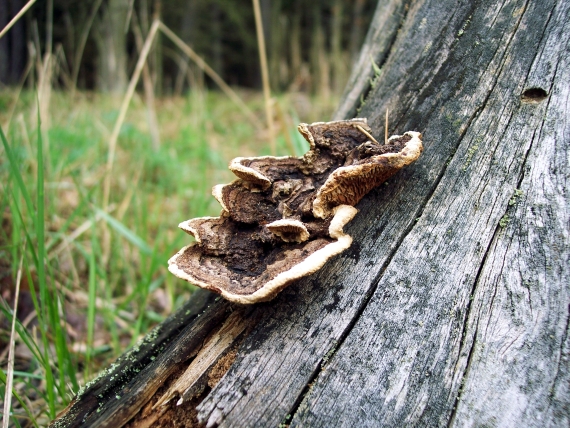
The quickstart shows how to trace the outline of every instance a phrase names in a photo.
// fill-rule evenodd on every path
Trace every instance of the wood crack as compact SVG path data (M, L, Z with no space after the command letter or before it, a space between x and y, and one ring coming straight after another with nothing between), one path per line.
M479 285L480 277L489 255L490 251L503 228L498 224L482 258L480 266L474 281L470 296L474 296ZM464 384L465 380L468 376L474 350L477 342L478 326L477 320L472 342L469 348L468 356L466 366L461 378L460 386ZM530 143L526 151L520 167L519 175L516 188L520 188L525 176L525 172L529 154L533 146L537 130L534 129ZM470 299L467 307L465 319L462 330L463 339L460 349L459 355L461 355L467 343L467 332L469 328L469 322L471 315L472 303L472 299ZM457 408L461 399L462 392L461 387L455 400L449 420L448 427L453 426L456 414ZM489 306L493 308L497 290L496 286ZM507 205L505 216L511 207ZM509 125L507 124L504 129L508 129ZM538 132L542 131L542 125Z
M501 62L497 72L497 76L498 75L502 74L505 63L505 59L506 53L509 49L513 40L517 34L523 17L525 12L528 8L529 1L527 0L524 5L524 12L520 13L517 21L513 29L510 33L510 37L508 39L507 43L505 44L503 56L501 59ZM499 79L495 79L495 85L498 80Z
M568 339L570 332L570 303L568 306L568 311L566 319L565 332L564 336L562 338L561 343L559 349L560 350L556 372L549 396L548 404L548 408L550 408L555 394L555 385L559 382L562 363L564 359L564 349L567 344ZM568 366L566 364L564 367Z
M376 291L384 272L396 253L403 241L414 228L416 221L411 221L407 228L400 236L396 244L391 251L385 262L379 270L378 274L374 279L355 315L338 340L337 348L340 348L362 315L370 300ZM498 81L498 77L501 73L497 73L492 84L480 106L475 110L468 120L457 141L455 148L447 161L444 163L443 167L429 192L427 192L426 196L413 216L414 220L420 218L429 201L435 192L446 172L449 164L456 154L456 150L461 144L465 136L471 125L485 107ZM301 404L310 394L310 387L318 378L323 369L321 359L302 392L297 399L289 414L295 416ZM473 292L475 290L478 279L483 267L490 248L494 240L495 236L490 240L474 283ZM528 153L527 150L523 164L524 167ZM466 323L469 316L469 308L466 317ZM469 352L469 359L473 350L472 347ZM504 63L505 54L500 61ZM458 404L459 395L455 403ZM462 379L466 376L464 372ZM456 404L453 411L455 413ZM504 50L508 49L508 45Z
M499 228L497 228L485 251L471 289L469 302L466 309L464 321L462 327L462 342L460 346L459 359L467 345L467 340L473 300L479 284L479 280L492 246L493 246ZM472 360L472 357L475 347L478 330L478 319L477 321L472 342L469 348L466 366L461 376L460 387L453 405L451 414L449 418L448 427L452 426L454 422L458 405L461 399L462 393L462 387L468 375Z
M380 274L374 278L373 285L368 289L362 302L351 321L347 326L347 327L339 338L336 348L340 348L360 318L361 316L375 292L386 268L390 263L401 243L414 227L416 222L412 221L409 226L400 238L390 253L386 261L379 270ZM289 413L293 419L303 401L309 398L311 391L311 386L316 381L323 369L323 356L314 371L302 392L298 397L294 405ZM423 210L429 199L428 196L421 205ZM417 214L414 218L418 218Z
M450 156L449 161L445 163L432 188L427 194L412 218L413 219L393 247L385 262L379 270L379 273L372 282L372 286L368 289L362 302L351 321L341 335L336 345L336 349L340 348L360 318L367 306L370 300L375 293L385 270L390 263L401 244L406 237L414 228L417 219L421 217L423 211L436 190L447 169L449 162L455 154L455 152ZM303 401L309 397L311 392L311 386L318 378L323 369L323 359L321 359L301 393L297 398L289 413L293 419ZM470 125L477 116L480 110L475 110L468 123L458 140L456 148L460 145Z
M548 29L553 15L556 8L556 6L554 3L553 6L550 10L546 21L539 41L538 42L538 46L542 46ZM529 68L527 75L525 77L525 82L527 82L531 73L533 72L533 68ZM533 59L533 64L537 57L543 53L537 50L535 55ZM550 95L552 87L554 83L554 79L552 79L552 82L548 92ZM556 71L558 67L558 62L556 62L556 66L555 70L554 75L556 75ZM525 11L526 13L526 8Z

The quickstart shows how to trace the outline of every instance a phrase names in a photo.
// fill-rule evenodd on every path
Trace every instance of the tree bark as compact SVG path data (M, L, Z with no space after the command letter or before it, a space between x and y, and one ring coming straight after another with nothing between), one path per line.
M419 160L358 203L359 214L345 230L355 238L351 248L320 271L283 291L274 301L245 308L217 300L199 317L190 318L165 340L155 339L156 358L134 358L142 373L110 386L101 397L97 393L109 378L94 382L60 419L64 426L77 426L80 419L92 426L119 426L131 418L132 426L148 426L152 413L161 413L154 426L169 424L219 426L396 426L568 426L570 422L570 273L570 200L569 187L570 138L568 134L570 63L570 3L562 0L526 1L381 0L336 117L366 116L376 134L381 136L385 111L389 109L391 134L414 129L423 133L425 150ZM218 351L225 368L207 385L176 407L177 398L151 409L186 367L195 364L194 356L233 309L233 323L245 323L235 341L237 352ZM157 331L167 331L172 321L166 321ZM213 364L204 373L212 378Z
M22 72L24 71L26 62L26 35L25 20L20 18L13 26L0 40L0 84L8 85L15 84L20 80ZM24 5L23 0L0 0L0 30L4 28L10 21L20 10Z
M98 46L98 88L104 92L109 92L120 94L124 93L127 87L128 80L127 73L127 57L126 34L125 29L128 10L128 3L123 0L109 0L105 6L103 17L98 21L96 42Z
M8 37L3 37L5 38L0 39L0 82L4 84L12 83L9 80L10 75L9 70L10 70L9 63L10 54L9 47L9 41ZM0 29L2 29L7 25L10 20L9 13L8 15L10 0L0 0L0 9L3 11L0 15Z

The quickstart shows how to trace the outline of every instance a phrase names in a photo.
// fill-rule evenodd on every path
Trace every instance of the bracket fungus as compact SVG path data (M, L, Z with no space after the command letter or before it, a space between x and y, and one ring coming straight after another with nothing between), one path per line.
M310 149L303 157L239 157L230 162L229 169L239 178L230 184L214 186L212 193L222 206L221 216L191 219L182 223L178 227L195 237L195 242L183 248L169 260L169 269L173 274L194 284L220 294L228 300L245 304L269 300L294 280L313 273L321 268L329 258L342 252L352 244L352 238L343 232L343 228L358 212L354 207L365 194L395 174L398 170L416 160L422 151L421 133L407 132L401 136L393 136L383 145L375 142L365 118L324 123L300 124L298 129L310 145Z

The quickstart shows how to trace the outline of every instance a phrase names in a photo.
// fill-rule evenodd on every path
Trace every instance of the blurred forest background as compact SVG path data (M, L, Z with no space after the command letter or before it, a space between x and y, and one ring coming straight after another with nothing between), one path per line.
M126 90L128 79L138 58L137 34L145 38L153 19L159 19L202 57L230 85L252 88L261 87L261 79L253 9L250 0L38 0L31 9L0 41L0 81L5 85L17 85L26 72L27 63L40 55L51 53L57 58L54 84L61 89L79 89L121 93ZM351 62L357 54L374 10L375 2L368 0L317 0L309 2L301 0L260 0L260 6L272 89L276 91L308 91L314 94L339 93L347 80ZM201 78L191 61L170 42L159 37L149 61L154 88L157 95L180 95ZM4 27L15 14L26 4L26 0L0 0L0 28ZM34 80L29 78L28 85L34 85Z
M375 10L374 0L166 0L0 0L0 264L0 394L4 399L3 418L13 426L45 426L97 373L185 303L195 288L167 272L167 259L193 239L177 228L178 223L193 217L220 215L220 206L210 194L213 185L234 180L226 165L236 156L302 155L309 147L296 130L299 122L327 121L336 107ZM268 61L261 61L260 46L264 43Z

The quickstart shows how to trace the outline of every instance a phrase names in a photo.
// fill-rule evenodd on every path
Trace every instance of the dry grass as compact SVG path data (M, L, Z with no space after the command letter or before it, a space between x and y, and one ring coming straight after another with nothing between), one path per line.
M226 164L235 156L269 155L268 132L257 128L245 117L242 109L218 92L196 91L184 97L155 100L162 145L153 147L144 100L136 93L118 136L110 185L109 203L105 211L103 185L107 169L108 141L119 113L120 99L93 93L71 95L53 90L49 101L50 125L44 132L50 144L42 143L45 153L37 155L42 133L38 133L36 94L28 92L6 91L0 95L0 119L14 163L8 162L2 152L0 164L3 223L0 236L0 274L3 311L0 315L0 359L6 368L18 261L25 257L14 352L14 392L22 401L12 400L12 411L22 425L44 424L69 401L79 387L156 324L178 308L192 293L193 287L169 274L166 268L167 258L192 239L176 228L178 223L192 217L219 214L220 208L209 192L213 185L233 180ZM303 94L289 94L277 98L274 120L277 126L277 155L301 154L304 148L294 128L299 120L308 122L329 119L336 100L326 105ZM243 91L238 94L257 117L263 118L264 99L260 93ZM38 230L44 230L45 275L40 275L37 262ZM103 254L103 224L111 231L108 259ZM32 202L28 204L16 179L19 174ZM27 234L32 244L23 252L21 243ZM51 320L42 331L40 323L44 315ZM45 215L35 216L42 199ZM37 199L40 186L45 190L45 198ZM46 295L52 304L49 310L44 308Z

